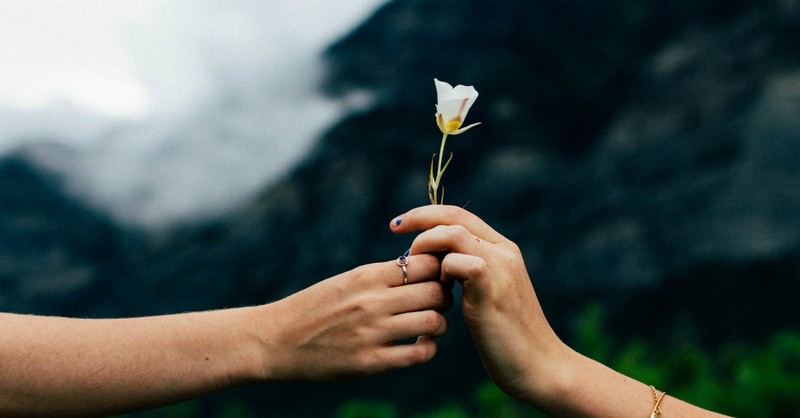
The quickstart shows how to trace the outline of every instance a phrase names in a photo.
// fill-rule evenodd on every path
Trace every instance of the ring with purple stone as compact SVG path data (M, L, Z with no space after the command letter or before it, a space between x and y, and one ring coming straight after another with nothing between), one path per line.
M397 258L396 263L402 268L403 274L403 285L407 284L408 280L407 266L409 262L408 256L402 255L401 256Z

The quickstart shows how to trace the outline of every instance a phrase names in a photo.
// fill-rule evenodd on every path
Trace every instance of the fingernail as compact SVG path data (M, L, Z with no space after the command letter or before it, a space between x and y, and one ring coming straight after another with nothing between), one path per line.
M404 257L408 257L410 253L410 249L411 251L410 247L409 249L405 251L403 255Z
M394 222L396 226L398 226L402 223L402 219L400 218L396 218Z

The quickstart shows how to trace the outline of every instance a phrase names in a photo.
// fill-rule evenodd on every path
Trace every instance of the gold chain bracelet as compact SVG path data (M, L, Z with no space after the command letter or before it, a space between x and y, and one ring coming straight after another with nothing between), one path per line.
M660 408L660 404L667 392L663 392L658 396L658 392L652 384L648 387L650 387L653 397L654 402L654 406L651 413L651 418L656 418L660 416L661 412Z

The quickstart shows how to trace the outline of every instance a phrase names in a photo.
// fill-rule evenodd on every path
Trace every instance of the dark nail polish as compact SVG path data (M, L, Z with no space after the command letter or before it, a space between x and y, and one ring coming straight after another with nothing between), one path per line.
M410 253L410 247L408 250L407 249L403 255L404 257L408 257Z
M402 220L401 218L397 218L395 221L395 225L398 226L401 224Z

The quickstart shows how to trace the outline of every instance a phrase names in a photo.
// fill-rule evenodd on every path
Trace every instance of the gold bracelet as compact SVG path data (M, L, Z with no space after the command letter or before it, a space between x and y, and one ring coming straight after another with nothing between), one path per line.
M661 402L666 394L666 392L662 392L659 396L657 391L653 385L649 385L650 388L653 395L654 405L653 409L651 413L651 418L657 418L662 413L659 406Z

